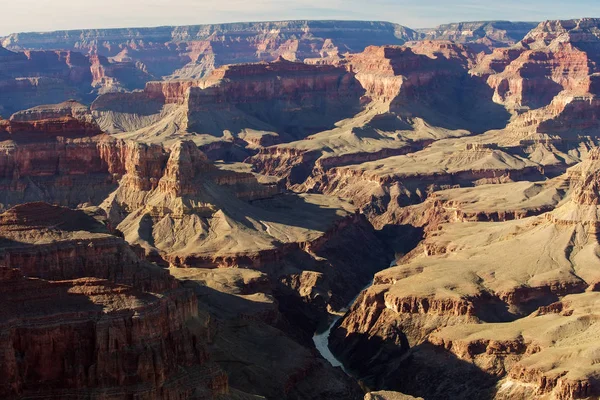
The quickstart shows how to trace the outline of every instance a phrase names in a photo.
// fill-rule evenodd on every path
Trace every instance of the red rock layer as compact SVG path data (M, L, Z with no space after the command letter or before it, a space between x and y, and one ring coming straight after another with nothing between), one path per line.
M123 240L104 233L92 233L84 229L99 229L99 223L84 213L40 203L21 205L0 215L0 241L3 255L0 270L0 395L6 399L33 396L47 398L60 398L85 395L93 399L109 398L124 399L133 396L146 399L206 397L227 392L227 377L219 370L207 364L204 347L209 338L204 330L191 330L187 325L198 317L197 299L191 291L182 289L167 272L138 258Z

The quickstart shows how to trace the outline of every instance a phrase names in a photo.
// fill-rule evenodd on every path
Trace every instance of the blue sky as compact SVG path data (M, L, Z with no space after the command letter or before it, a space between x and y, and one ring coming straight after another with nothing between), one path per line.
M600 16L600 1L596 0L452 0L291 0L71 0L0 0L2 19L0 26L0 35L16 32L67 29L125 27L196 24L226 22L295 19L354 19L391 21L415 28L428 27L447 22L500 19L536 21L547 19L565 19L586 16Z

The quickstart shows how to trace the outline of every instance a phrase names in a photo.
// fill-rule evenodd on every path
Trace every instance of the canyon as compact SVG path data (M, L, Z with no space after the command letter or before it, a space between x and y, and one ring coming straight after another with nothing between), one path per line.
M520 398L572 400L599 397L596 338L598 333L600 161L599 104L600 18L535 23L469 22L416 30L385 22L335 21L292 21L153 28L17 33L0 41L0 220L0 398L175 399L499 399Z

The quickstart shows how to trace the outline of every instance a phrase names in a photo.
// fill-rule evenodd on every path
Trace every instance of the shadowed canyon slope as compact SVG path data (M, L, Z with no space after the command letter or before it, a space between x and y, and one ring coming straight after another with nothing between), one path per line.
M3 39L0 57L0 114L0 239L1 357L0 398L87 396L94 399L446 399L583 399L599 397L597 293L600 289L600 150L599 95L600 19L585 19L536 23L482 22L450 24L417 32L394 24L369 22L304 21L16 34ZM313 334L330 331L329 348L345 369L331 366Z

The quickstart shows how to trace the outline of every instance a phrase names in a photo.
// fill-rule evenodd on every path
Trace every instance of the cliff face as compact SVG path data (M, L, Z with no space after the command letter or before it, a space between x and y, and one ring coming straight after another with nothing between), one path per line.
M327 281L331 281L332 290L316 302L315 310L322 311L328 303L337 308L346 300L348 286L357 291L377 265L386 264L387 256L367 221L352 214L348 204L328 201L324 196L277 196L280 190L274 185L261 185L253 174L219 169L191 142L178 142L166 149L158 145L147 145L100 136L89 138L71 139L46 137L23 142L17 139L5 143L1 164L3 193L2 203L7 207L27 201L49 201L74 207L83 203L102 206L107 212L111 228L121 230L129 242L141 245L152 260L181 267L210 267L247 266L272 273L273 287L284 276L299 273L308 267L292 260L296 255L325 275ZM97 268L123 255L109 241L84 254L48 247L48 258L64 258L64 279L71 279L72 270L77 270L76 260L78 256L92 257L95 251L99 252ZM345 231L344 235L369 242L377 249L372 256L369 251L361 252L366 268L339 256L343 242L338 231ZM35 261L26 253L11 255L13 261L35 269ZM26 113L14 119L30 119L40 115L51 117L56 110L41 109ZM299 296L299 287L281 285L294 299ZM283 219L271 207L293 209ZM290 270L284 274L277 265L283 260L290 265ZM264 205L249 205L250 200L264 200ZM335 272L343 265L346 274ZM313 302L312 296L306 296L306 302ZM354 272L350 265L355 265L360 271ZM331 237L323 243L323 237Z
M350 55L338 63L352 71L365 90L365 111L352 120L339 123L336 129L312 136L310 141L275 146L262 150L251 159L257 171L277 176L295 190L314 190L351 199L365 211L377 226L394 221L399 208L425 199L430 192L455 186L467 186L552 177L581 160L595 143L598 124L596 90L597 24L594 19L568 22L542 24L514 47L497 49L490 55L474 55L470 49L457 44L439 41L423 41L411 47L369 47L363 53ZM478 138L449 140L438 144L437 139L471 134L475 132L487 132ZM377 113L383 122L368 118L370 112Z
M13 53L3 49L0 53L0 101L0 111L5 117L16 111L42 104L51 104L73 98L82 99L84 96L86 83L91 82L91 75L86 57L78 53L67 51L28 51L24 53Z
M88 56L59 47L54 50L36 51L12 52L0 47L0 107L0 114L7 116L17 111L44 104L51 104L73 99L90 103L98 92L130 90L141 88L153 77L145 71L144 66L130 61L113 62L103 57L94 55Z
M426 236L416 249L398 261L397 266L376 274L372 287L364 291L341 322L331 338L332 349L362 376L376 372L367 379L373 387L398 390L425 397L444 398L455 388L451 382L461 376L470 376L468 385L453 394L459 397L479 396L544 398L550 396L562 399L580 398L597 395L590 369L572 369L571 363L577 350L561 343L578 343L584 333L594 335L597 328L592 326L567 332L563 329L572 320L585 320L600 277L592 265L599 265L600 261L589 253L598 246L596 235L598 224L597 189L598 153L594 148L584 161L552 180L538 183L520 182L444 190L433 193L425 203L405 208L400 223L424 226ZM429 389L418 382L435 376L440 383ZM438 365L453 365L452 371L441 371ZM547 270L537 268L542 265L548 266Z
M206 88L190 88L188 102L188 117L190 130L202 132L207 130L202 125L202 114L196 116L195 113L219 110L239 110L274 127L276 132L286 133L299 138L327 129L336 122L357 112L360 106L359 99L364 91L353 76L342 69L331 66L313 66L279 59L274 63L224 67L214 71L205 83Z
M212 354L219 360L231 351L231 342L244 348L230 357L246 357L242 368L223 361L235 387L276 397L318 398L325 393L331 398L358 398L359 388L304 346L328 306L339 308L349 300L348 295L368 280L375 267L389 262L368 221L352 213L349 206L322 197L280 196L276 186L259 184L254 174L214 166L192 142L178 142L167 148L114 139L103 135L79 138L58 138L50 134L24 138L17 132L10 132L12 140L3 141L2 175L4 207L34 199L83 207L86 213L34 202L12 208L0 217L0 264L16 270L15 279L25 275L25 283L10 281L8 299L18 298L25 310L38 310L30 315L18 306L6 325L5 379L5 398L35 393L44 396L63 396L67 393L113 392L113 397L138 396L147 399L171 397L188 398L237 397L241 392L228 388L228 377L206 359ZM204 291L202 305L163 269L145 258L165 265L208 268L240 266L263 277L260 283L239 289L253 296L222 307L226 289L201 289L222 300L207 305ZM275 379L246 382L245 365L263 369L272 364L272 356L265 358L258 344L238 335L239 320L250 319L250 330L280 344L273 352L294 349L294 362L281 361ZM14 116L24 124L35 124L38 118L55 119L66 113L90 115L74 104L57 107L41 107ZM272 309L253 314L245 303L257 299L257 306L272 301ZM363 243L364 250L350 258L343 250L350 243ZM228 340L214 344L215 319L219 320L219 333ZM57 359L74 368L50 368ZM123 236L133 247L109 232ZM30 327L30 319L36 319L35 329ZM289 209L284 215L272 210ZM292 330L287 315L294 317ZM51 306L41 307L51 298ZM38 359L27 349L35 349ZM107 213L95 206L102 204Z
M166 271L140 259L124 241L108 234L102 224L85 213L41 203L32 203L19 206L0 215L1 268L0 295L5 306L0 314L2 374L0 389L3 397L14 398L31 395L54 397L84 393L92 398L103 398L108 391L114 399L140 395L144 399L190 396L194 393L202 393L209 398L214 395L227 392L227 376L217 368L206 363L205 347L208 340L207 332L192 330L187 325L198 317L197 300L191 292L180 288L178 284Z
M350 55L341 63L347 65L350 70L356 73L356 78L366 90L366 96L372 101L386 103L391 111L408 118L421 118L431 125L447 129L466 129L473 132L484 132L488 130L505 126L508 116L504 109L491 101L490 91L483 80L476 76L469 74L469 68L475 64L477 56L473 52L464 46L447 42L431 41L423 41L410 48L397 46L369 47L362 53ZM480 115L487 115L484 120Z
M98 135L102 132L89 111L89 109L83 105L72 100L59 104L39 106L13 114L8 121L0 121L0 132L4 133L6 138L20 141L37 138L42 140L60 136L63 137L82 137Z
M524 52L507 66L501 73L493 75L488 78L488 83L495 90L494 97L495 101L506 104L510 107L525 107L533 109L548 105L557 94L564 90L577 95L588 93L591 88L591 80L590 76L592 72L589 67L589 59L586 53L575 48L571 45L567 44L551 51L537 50L529 50Z
M509 49L502 49L482 58L478 64L471 69L471 73L486 79L488 84L494 89L493 101L506 106L515 115L506 130L516 140L535 140L551 136L560 137L566 140L574 140L575 135L594 134L597 125L596 106L596 97L598 89L597 64L600 45L598 30L599 22L595 19L583 19L577 20L544 22L530 32L521 42Z
M310 134L333 127L335 122L351 116L361 108L360 99L364 91L353 75L342 68L328 65L310 65L278 59L276 62L225 66L217 69L204 79L196 80L149 82L143 93L111 94L100 96L90 107L107 132L123 132L123 120L134 119L130 128L136 140L154 142L163 138L172 142L173 138L188 138L202 145L209 145L216 141L228 141L240 146L252 146L253 134L259 144L266 137L278 141L304 138Z
M91 87L98 88L100 93L124 90L129 90L142 89L148 81L152 80L153 76L148 73L145 66L138 62L109 60L108 58L97 55L89 55L90 70L92 77Z
M430 29L419 29L418 32L422 34L425 40L448 40L460 43L464 43L475 50L480 51L489 51L489 49L497 47L508 47L522 40L528 33L532 29L536 26L536 23L526 22L492 21L485 21L481 22L470 22L446 24Z
M113 58L118 61L129 60L142 63L148 67L148 72L158 77L171 75L175 78L199 78L206 75L213 69L221 65L261 61L272 61L281 56L291 60L329 56L336 56L347 51L360 52L368 45L401 44L418 36L414 31L399 25L381 22L323 21L283 21L279 22L268 22L131 29L123 30L116 29L77 31L61 31L50 34L30 33L15 34L2 39L2 45L12 50L37 49L66 49Z

